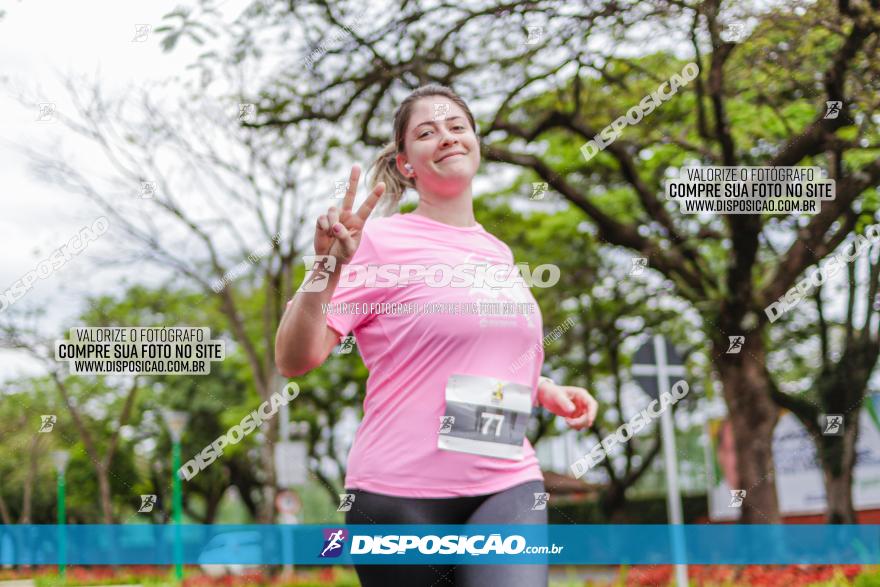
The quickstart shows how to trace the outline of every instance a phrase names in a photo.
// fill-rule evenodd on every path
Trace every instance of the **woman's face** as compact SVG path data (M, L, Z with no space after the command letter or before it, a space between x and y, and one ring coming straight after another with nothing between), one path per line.
M401 173L415 179L417 188L422 188L434 194L456 196L469 186L480 165L480 153L478 140L463 109L450 99L443 96L427 96L417 100L413 105L405 135L405 153L397 155L397 166ZM412 166L412 171L405 168L406 162Z

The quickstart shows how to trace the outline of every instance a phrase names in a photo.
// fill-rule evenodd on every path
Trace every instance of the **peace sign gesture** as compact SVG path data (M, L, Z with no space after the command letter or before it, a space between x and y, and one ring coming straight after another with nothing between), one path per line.
M331 206L326 213L318 217L314 241L315 255L332 255L340 265L349 263L353 257L360 243L363 227L385 190L385 183L380 181L356 213L351 211L354 201L361 170L359 165L355 164L352 168L346 194L340 211L335 206Z

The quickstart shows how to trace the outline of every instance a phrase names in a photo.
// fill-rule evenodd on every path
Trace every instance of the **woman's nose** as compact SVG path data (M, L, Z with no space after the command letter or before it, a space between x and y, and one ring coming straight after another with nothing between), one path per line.
M456 142L459 140L449 130L443 129L441 136L441 145L445 146Z

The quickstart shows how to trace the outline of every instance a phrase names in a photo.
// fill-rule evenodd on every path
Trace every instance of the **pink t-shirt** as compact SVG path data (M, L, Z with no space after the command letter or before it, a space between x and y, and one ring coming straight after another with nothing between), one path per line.
M522 461L438 449L438 434L446 403L446 382L453 373L489 377L530 386L533 405L537 405L536 390L543 358L541 312L527 286L493 290L489 287L430 287L424 278L413 278L405 287L344 287L345 281L352 283L353 266L362 268L380 264L419 265L503 264L515 267L511 249L481 226L455 227L417 214L399 214L367 221L358 250L348 266L344 267L331 302L336 309L340 303L380 303L413 304L418 313L326 313L327 324L342 337L352 332L368 372L363 417L349 455L345 487L396 496L421 498L481 495L497 492L527 481L543 479L532 445L525 438ZM425 304L472 304L481 302L516 303L518 311L510 315L483 316L476 314L420 313ZM533 313L522 310L529 304ZM378 281L387 283L380 272Z

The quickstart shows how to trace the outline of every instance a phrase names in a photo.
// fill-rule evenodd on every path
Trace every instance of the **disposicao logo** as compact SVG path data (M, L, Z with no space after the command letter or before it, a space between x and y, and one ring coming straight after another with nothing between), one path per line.
M321 558L334 558L340 556L344 549L344 542L348 535L346 530L342 529L323 529L325 539L323 548L319 556Z

